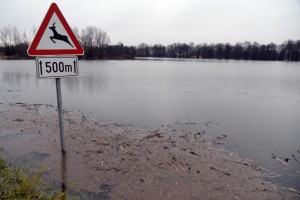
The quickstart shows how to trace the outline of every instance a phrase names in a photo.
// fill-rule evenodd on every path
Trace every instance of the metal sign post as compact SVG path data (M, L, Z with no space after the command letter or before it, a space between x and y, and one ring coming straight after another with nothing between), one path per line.
M63 117L62 100L61 89L60 78L56 78L56 87L57 97L58 113L59 121L60 135L61 145L62 153L66 153L65 143L64 134L64 122Z
M54 3L52 3L44 19L27 51L29 56L41 56L36 58L37 78L56 78L56 85L57 99L59 123L60 134L61 144L62 153L65 154L66 152L64 132L64 126L62 102L61 87L60 81L60 77L78 76L78 59L75 55L83 55L84 51L82 47L64 17L57 5Z

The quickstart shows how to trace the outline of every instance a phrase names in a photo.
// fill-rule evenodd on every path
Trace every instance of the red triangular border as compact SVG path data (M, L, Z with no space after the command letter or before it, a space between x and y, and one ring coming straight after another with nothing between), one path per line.
M30 56L51 55L83 55L84 51L70 27L58 7L55 3L52 3L44 19L35 36L32 42L27 51L28 55ZM38 50L37 48L50 20L51 20L52 16L55 12L69 36L73 43L76 49L51 49L47 50L43 49L44 50Z

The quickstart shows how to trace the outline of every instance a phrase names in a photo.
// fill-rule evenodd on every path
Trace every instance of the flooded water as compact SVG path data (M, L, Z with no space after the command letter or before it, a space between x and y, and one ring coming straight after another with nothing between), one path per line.
M272 172L271 181L285 185L299 188L300 182L299 170L300 150L300 70L299 63L291 62L271 62L196 60L131 60L129 61L79 61L79 76L74 78L62 78L62 83L63 108L68 109L76 109L102 120L113 123L130 124L138 128L156 128L162 125L168 125L170 131L177 129L187 131L204 130L215 136L226 135L225 148L238 153L242 156L259 162L261 166ZM14 103L18 102L51 104L56 105L55 79L36 79L35 60L12 61L0 60L0 103ZM290 158L289 162L284 164L272 158L272 154L279 158Z

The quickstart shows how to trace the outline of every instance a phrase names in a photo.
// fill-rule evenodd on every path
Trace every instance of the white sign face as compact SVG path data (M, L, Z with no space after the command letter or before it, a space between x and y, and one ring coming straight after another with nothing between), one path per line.
M37 57L36 59L37 73L37 78L57 78L71 76L77 76L78 74L78 59L76 56L68 57L52 57L48 56L46 57Z
M37 47L37 50L43 50L62 49L69 50L76 49L74 44L61 22L59 18L57 17L56 13L54 13L47 26L44 33L41 38L40 42Z

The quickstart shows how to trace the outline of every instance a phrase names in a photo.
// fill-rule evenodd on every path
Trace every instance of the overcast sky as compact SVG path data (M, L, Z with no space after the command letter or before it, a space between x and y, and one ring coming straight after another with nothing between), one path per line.
M107 32L111 39L111 43L114 44L121 42L127 45L137 45L143 42L150 44L159 44L167 45L175 42L196 43L210 43L227 42L232 43L248 41L252 42L256 41L263 44L274 42L279 44L288 39L296 40L300 40L300 0L63 0L59 1L37 0L0 0L0 28L9 25L24 29L30 30L33 25L39 27L44 17L52 2L56 2L70 26L82 29L89 25L93 25Z

